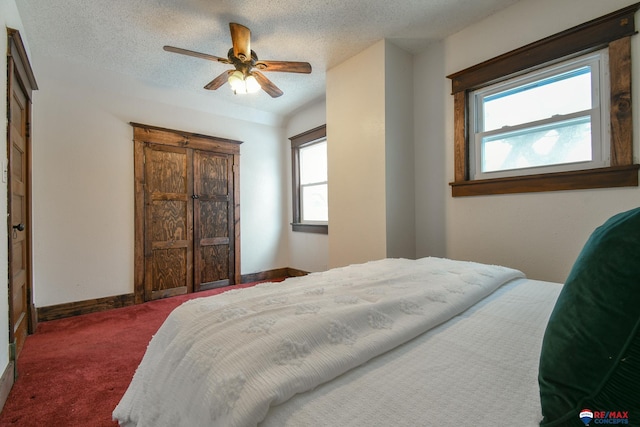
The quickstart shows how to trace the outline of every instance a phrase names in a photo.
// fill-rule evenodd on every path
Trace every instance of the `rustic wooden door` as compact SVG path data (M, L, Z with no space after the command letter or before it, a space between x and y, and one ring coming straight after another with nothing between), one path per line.
M18 357L27 336L35 327L35 311L32 300L31 257L31 205L30 201L31 179L30 127L31 107L31 91L37 89L18 31L9 30L8 85L8 126L7 130L8 142L8 163L6 175L2 180L8 183L8 219L9 245L8 258L9 280L9 310L10 326L9 337L12 349L12 361Z
M27 99L19 85L13 85L10 98L10 140L8 177L10 177L10 222L11 226L10 263L11 268L10 276L11 311L10 316L14 339L16 356L18 355L28 334L30 289L29 284L28 234L27 189L27 173L28 169L27 160Z
M135 226L136 231L134 280L136 303L164 297L240 283L239 242L239 142L132 123L134 127L134 158L136 183Z
M194 291L229 285L233 278L234 256L234 242L232 238L234 234L233 211L234 202L233 185L233 156L225 154L198 150L194 154L194 267L195 273Z
M146 216L145 220L146 232L145 250L146 254L145 273L145 300L148 300L192 292L193 226L193 208L192 197L193 193L192 162L192 150L156 144L148 144L145 148L145 180L147 184L146 199Z

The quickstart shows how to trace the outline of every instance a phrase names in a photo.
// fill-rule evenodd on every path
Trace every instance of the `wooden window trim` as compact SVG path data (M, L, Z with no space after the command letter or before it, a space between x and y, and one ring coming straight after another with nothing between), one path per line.
M452 93L454 97L454 181L450 183L453 197L498 194L634 186L638 186L638 165L633 163L633 134L631 88L631 38L635 33L635 13L640 7L640 2L520 48L458 72L447 76L452 82ZM575 54L598 50L603 48L609 49L611 154L610 167L577 171L493 179L471 180L469 172L469 140L468 93L519 73L525 72L552 61Z
M322 125L318 127L289 138L291 145L292 177L292 202L293 212L292 231L301 232L323 234L328 234L328 224L307 224L301 222L300 188L299 163L299 149L322 138L326 138L326 125Z

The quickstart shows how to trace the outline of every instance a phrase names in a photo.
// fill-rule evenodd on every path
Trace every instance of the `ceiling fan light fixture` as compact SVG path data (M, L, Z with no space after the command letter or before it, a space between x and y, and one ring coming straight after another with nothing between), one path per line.
M245 76L241 71L237 70L229 74L228 81L234 94L256 93L262 88L254 76L251 75Z
M241 94L247 92L243 73L237 70L229 75L228 79L228 83L230 84L232 91L236 94Z
M258 92L261 88L261 86L253 75L250 75L245 78L246 88L246 92L249 93L254 93Z

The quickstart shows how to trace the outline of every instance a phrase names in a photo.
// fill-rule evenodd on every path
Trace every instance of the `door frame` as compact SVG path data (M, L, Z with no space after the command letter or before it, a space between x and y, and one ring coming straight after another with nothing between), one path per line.
M234 216L234 234L233 239L235 243L233 249L234 275L234 283L241 284L240 255L240 187L239 172L240 141L148 125L131 122L134 136L134 183L135 189L134 210L134 292L136 305L145 301L145 176L145 157L144 148L147 143L165 145L217 152L232 155L233 159L233 166L234 204L233 208Z
M33 333L37 324L37 314L33 300L32 268L33 264L32 251L32 205L31 201L32 193L32 142L31 138L32 108L32 92L39 89L18 29L7 28L8 43L7 56L7 92L6 96L7 110L7 164L3 171L4 176L7 186L7 207L8 267L9 327L10 363L14 363L14 379L17 375L17 369L15 363L17 352L12 318L13 302L12 284L11 280L13 268L12 264L13 250L11 239L13 229L12 216L12 179L10 167L12 163L11 124L11 98L15 85L19 85L27 100L26 107L26 124L25 147L26 165L25 176L26 186L25 191L26 205L24 214L25 250L26 276L25 281L27 289L27 311L28 333Z

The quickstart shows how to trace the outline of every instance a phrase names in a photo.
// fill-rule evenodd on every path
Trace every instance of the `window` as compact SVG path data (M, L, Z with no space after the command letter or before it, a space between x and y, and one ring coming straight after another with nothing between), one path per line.
M634 16L640 5L635 4L448 76L451 80L454 99L454 180L451 184L453 197L478 195L633 186L638 186L638 165L633 163L633 149L631 103L631 38L635 33ZM569 90L573 96L564 96Z
M300 201L301 223L316 223L325 224L328 222L327 183L327 141L325 139L320 141L308 144L299 148L300 190Z
M609 154L608 84L607 50L602 50L595 53L582 56L486 87L470 93L470 131L474 137L473 146L470 150L470 169L473 179L491 178L594 168L608 166Z
M326 126L324 125L304 133L290 138L292 153L292 174L293 218L292 227L293 231L297 231L328 234L328 195Z

